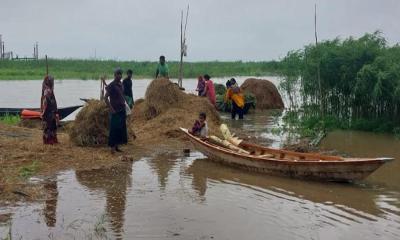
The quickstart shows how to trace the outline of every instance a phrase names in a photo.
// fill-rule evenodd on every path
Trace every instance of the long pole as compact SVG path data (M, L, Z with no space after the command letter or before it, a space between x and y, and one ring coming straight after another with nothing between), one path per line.
M322 93L321 79L320 76L320 59L318 46L317 27L317 4L315 4L314 24L315 30L315 44L318 55L317 56L317 77L319 89L320 110L320 114L323 115L324 113L324 101Z
M183 9L181 12L181 16L180 33L180 57L179 74L179 78L178 83L179 87L182 87L183 69L183 36Z
M47 55L45 55L46 69L46 75L47 77L49 73L48 64L48 60Z

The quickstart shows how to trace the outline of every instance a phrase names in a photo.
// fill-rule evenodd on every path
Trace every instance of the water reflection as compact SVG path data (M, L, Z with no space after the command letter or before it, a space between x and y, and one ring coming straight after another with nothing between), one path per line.
M113 231L118 237L122 236L125 218L126 198L127 192L131 185L132 163L127 163L112 167L108 169L98 169L83 171L76 171L76 178L80 184L93 191L105 191L106 203L105 209Z
M232 129L238 129L242 130L246 135L241 137L247 136L255 139L258 144L275 147L279 147L289 138L288 133L276 134L273 133L273 129L280 128L282 123L283 111L281 110L267 110L263 111L254 111L253 113L245 115L244 120L234 120L230 118L230 114L226 113L222 113L221 117L226 124Z
M400 141L390 134L379 134L371 132L353 131L343 131L339 130L330 133L321 141L321 147L327 149L333 149L353 156L362 157L392 157L396 160L384 165L367 178L367 182L372 182L387 186L400 192L400 174L398 174L400 170Z
M54 227L56 223L57 209L58 194L57 181L56 177L53 177L45 181L44 186L46 197L44 210L45 221L47 226L50 227Z
M276 197L281 197L286 199L290 198L298 201L305 199L315 203L319 203L329 205L333 205L351 213L360 212L360 216L370 219L368 215L381 216L385 213L376 203L377 198L381 200L389 196L398 200L397 196L389 192L385 192L378 189L374 189L373 186L353 185L349 184L329 183L324 183L301 181L295 179L283 178L247 172L239 170L206 160L195 160L187 170L187 174L191 174L193 177L192 183L194 189L197 189L200 197L206 196L207 184L211 182L223 182L234 183L247 188L268 190L268 191L277 193Z
M45 239L50 235L56 239L96 239L95 230L101 215L106 214L104 225L107 230L106 236L112 239L212 239L262 239L269 235L275 239L374 239L378 238L393 239L400 237L400 219L399 192L393 190L384 185L363 182L359 184L335 184L312 182L276 177L239 170L209 161L200 153L193 151L189 157L183 157L180 151L143 158L133 163L123 163L108 169L97 169L73 172L69 171L48 180L45 184L47 198L44 203L18 207L12 210L14 216L4 219L12 219L12 236L16 239ZM9 230L0 226L0 233ZM5 213L9 210L0 208L0 213Z
M159 185L161 190L165 189L170 171L173 169L176 163L179 156L176 152L170 152L172 153L167 153L154 156L148 159L149 166L150 166L153 171L157 174Z

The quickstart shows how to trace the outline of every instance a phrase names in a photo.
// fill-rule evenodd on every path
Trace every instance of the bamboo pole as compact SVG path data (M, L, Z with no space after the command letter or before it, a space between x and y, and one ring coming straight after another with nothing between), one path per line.
M46 76L48 76L49 72L48 64L48 60L47 55L45 55L46 69Z
M180 59L179 72L179 76L178 85L182 88L183 69L183 9L181 12L181 16L180 33Z
M320 59L318 46L317 27L317 4L315 4L314 24L315 36L315 44L318 56L317 63L317 77L319 89L320 111L321 116L325 115L324 114L324 101L322 93L321 79L320 76Z
M188 5L186 13L186 15L185 24L183 28L183 9L181 12L181 16L180 35L180 58L179 73L179 77L178 84L180 88L182 88L183 70L183 57L186 56L186 33L188 17L189 9L189 5Z

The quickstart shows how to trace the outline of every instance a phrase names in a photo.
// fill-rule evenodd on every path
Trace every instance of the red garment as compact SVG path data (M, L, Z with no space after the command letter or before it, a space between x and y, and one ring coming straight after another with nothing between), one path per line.
M216 96L213 82L211 81L213 80L206 80L206 84L205 82L206 88L206 95L211 103L214 105L216 104Z
M53 91L54 87L54 80L51 76L47 76L43 82L42 88L41 107L42 116L43 132L43 144L58 144L57 133L57 111L58 111L56 99Z

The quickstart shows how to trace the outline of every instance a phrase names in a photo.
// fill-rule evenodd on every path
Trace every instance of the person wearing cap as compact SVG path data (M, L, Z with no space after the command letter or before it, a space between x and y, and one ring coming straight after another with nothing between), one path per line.
M161 77L165 78L169 78L169 72L168 65L166 63L165 56L160 56L159 61L159 63L156 70L156 78Z
M227 82L226 87L227 85L227 90L225 96L225 102L232 101L231 114L232 119L235 119L237 114L239 115L239 119L243 119L243 114L244 110L245 100L240 88L233 77Z
M119 145L127 143L127 132L126 121L125 100L123 91L123 87L121 81L123 72L121 68L117 68L114 72L114 79L106 88L105 101L110 110L109 136L108 140L108 144L111 148L111 153L120 152Z
M132 77L133 71L130 69L128 69L127 72L127 76L123 81L122 83L123 87L124 96L127 103L132 110L134 102L133 100L132 83Z

